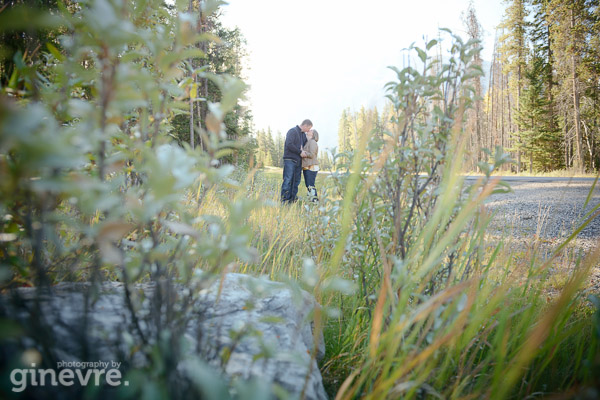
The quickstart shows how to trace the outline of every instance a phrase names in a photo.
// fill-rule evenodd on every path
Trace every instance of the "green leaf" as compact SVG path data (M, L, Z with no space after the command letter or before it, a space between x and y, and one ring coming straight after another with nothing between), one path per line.
M54 15L28 4L26 5L17 5L4 10L4 7L0 7L1 12L0 13L0 32L13 31L25 31L34 27L38 29L47 29L58 28L63 21L59 16ZM7 2L2 2L3 6Z
M196 35L194 38L196 42L212 42L219 45L223 44L223 40L219 37L211 33L202 33L204 34Z
M196 357L188 360L183 361L180 365L181 372L187 376L202 394L202 398L213 400L225 400L231 398L225 383L215 368L209 366Z
M245 83L239 79L229 75L209 75L209 78L218 85L222 92L222 96L220 104L223 115L232 110L242 96L247 87Z
M196 58L201 58L205 57L205 53L201 50L196 48L191 48L193 49L188 49L177 52L170 52L164 55L160 59L160 66L165 69L184 60Z
M323 291L324 293L329 292L339 292L346 295L350 295L354 293L356 289L356 285L351 281L338 277L334 277L326 278L322 285Z
M308 285L308 286L313 287L319 282L319 275L317 269L317 267L312 259L306 258L303 262L303 268L302 281Z
M59 61L64 61L64 57L58 50L54 45L49 42L45 44L47 45L46 46L52 55Z
M418 47L413 48L417 51L419 57L423 63L425 63L427 58L427 54L425 51Z
M202 5L201 6L203 14L207 15L207 16L211 15L216 12L221 5L228 4L224 1L220 0L205 0L201 3Z
M8 87L12 89L16 89L17 87L19 75L19 70L16 68L15 68L12 73L8 84Z
M2 318L0 321L0 339L4 340L9 339L17 339L23 334L23 330L21 326L16 322L8 319Z

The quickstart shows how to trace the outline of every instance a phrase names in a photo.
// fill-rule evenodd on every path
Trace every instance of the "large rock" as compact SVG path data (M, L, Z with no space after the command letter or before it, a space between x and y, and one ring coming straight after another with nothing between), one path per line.
M327 399L316 360L312 356L315 341L313 333L312 312L318 305L312 296L303 290L293 289L283 284L239 274L231 273L190 297L189 288L175 286L170 295L176 301L166 302L176 308L187 299L193 299L191 305L185 308L187 322L183 328L186 349L215 371L223 371L229 380L247 381L254 379L271 391L278 386L283 388L295 398L303 393L306 399ZM0 314L29 327L29 333L39 322L41 329L51 329L47 337L60 338L51 342L53 357L61 361L84 360L121 360L124 354L131 354L132 341L139 340L141 333L149 344L158 340L153 324L152 308L156 306L155 286L150 284L130 286L129 304L124 285L115 282L102 284L97 291L90 291L89 284L75 283L63 283L41 291L34 288L21 288L0 298ZM20 340L22 348L40 348L40 339L26 338ZM321 358L324 354L323 335L318 331L316 355ZM138 358L134 355L129 358L128 366L144 365L141 353ZM196 364L180 359L176 368L184 371ZM90 313L84 313L86 303Z

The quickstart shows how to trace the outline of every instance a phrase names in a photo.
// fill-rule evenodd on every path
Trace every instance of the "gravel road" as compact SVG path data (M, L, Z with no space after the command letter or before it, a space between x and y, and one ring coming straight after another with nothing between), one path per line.
M522 181L508 181L512 188L513 192L504 194L495 194L488 200L488 206L496 212L492 225L496 230L503 230L517 236L523 236L527 237L536 234L540 237L549 240L559 240L568 236L583 222L583 218L592 208L600 203L600 189L597 185L594 189L586 207L584 207L594 180L585 180L551 179L545 178L544 180ZM578 244L588 249L599 242L600 236L600 217L596 217L589 224L578 236Z
M595 187L586 206L584 207L594 181L593 179L586 179L570 180L566 178L542 179L531 178L519 180L507 180L513 191L509 193L492 195L486 204L495 214L491 224L492 232L509 235L516 239L515 243L530 243L535 234L543 241L545 248L550 249L560 244L569 236L584 222L584 218L589 211L600 203L600 184ZM596 247L600 242L600 215L592 220L579 234L576 240L572 242L573 246L586 252Z
M585 208L584 206L593 184L593 179L584 180L552 179L545 178L541 180L507 180L513 191L509 193L492 195L487 203L491 211L495 213L489 232L510 237L511 247L520 250L532 247L534 234L540 239L538 243L541 257L548 256L585 221L584 217L589 211L600 203L600 182L594 189ZM568 246L574 253L584 256L600 244L600 215L591 221ZM586 287L590 292L600 293L600 260L598 260L590 275ZM551 269L555 272L573 271L574 265L571 261L568 266L558 261Z

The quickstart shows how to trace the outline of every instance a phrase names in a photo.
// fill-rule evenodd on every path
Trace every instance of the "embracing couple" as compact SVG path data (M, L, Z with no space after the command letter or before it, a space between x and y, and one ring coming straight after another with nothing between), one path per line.
M294 203L297 199L298 187L303 173L308 194L314 201L318 201L315 185L316 176L319 169L317 156L319 135L317 131L312 128L313 124L309 119L305 119L300 126L296 126L292 128L287 132L284 149L283 160L283 183L281 189L281 199L282 203Z

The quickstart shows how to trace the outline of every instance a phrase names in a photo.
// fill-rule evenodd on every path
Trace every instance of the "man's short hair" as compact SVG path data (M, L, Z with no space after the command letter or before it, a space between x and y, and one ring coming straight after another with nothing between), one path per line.
M301 124L301 126L308 126L312 127L313 125L313 124L310 119L305 119Z

